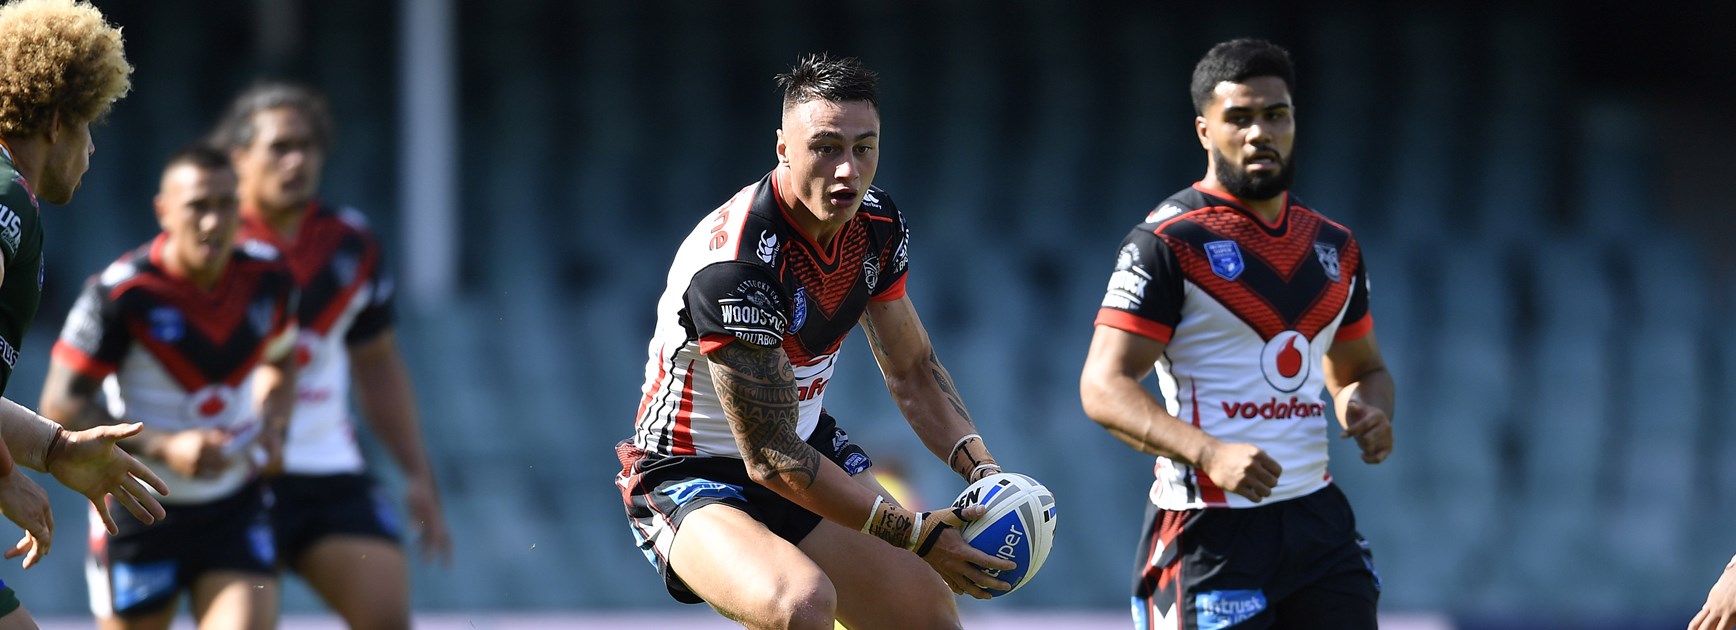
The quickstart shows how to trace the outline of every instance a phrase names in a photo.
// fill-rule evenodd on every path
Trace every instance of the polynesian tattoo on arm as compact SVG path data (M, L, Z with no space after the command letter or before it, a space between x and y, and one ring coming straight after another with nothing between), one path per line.
M940 362L936 354L931 348L928 357L931 373L936 383L956 413L971 427L975 427L974 420L963 405L962 398L948 373Z
M779 478L790 487L805 490L818 479L822 455L797 434L799 405L793 368L779 349L754 347L744 342L731 342L711 353L713 381L740 450L748 467L761 479Z

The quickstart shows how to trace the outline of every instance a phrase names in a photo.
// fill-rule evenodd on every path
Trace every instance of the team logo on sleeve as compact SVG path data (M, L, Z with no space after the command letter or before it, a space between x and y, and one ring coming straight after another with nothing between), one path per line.
M756 251L757 256L765 263L770 264L775 260L778 250L778 240L776 235L766 231L762 231Z
M1341 278L1340 255L1337 246L1319 242L1315 242L1313 246L1319 260L1328 278L1333 282L1339 282Z
M870 252L864 259L863 266L863 272L867 287L871 292L875 289L878 282L880 271L880 265L878 256Z
M351 285L355 279L360 263L356 254L349 252L340 251L333 256L330 264L330 268L337 279L340 286L347 287Z
M1234 281L1245 269L1245 265L1237 244L1233 241L1210 241L1203 246L1213 272L1220 277L1228 281Z
M1297 391L1310 376L1310 357L1311 351L1309 340L1299 332L1292 330L1286 330L1276 335L1266 343L1262 350L1260 364L1263 375L1269 384L1280 391L1287 393Z
M1140 258L1137 246L1128 242L1119 252L1115 271L1112 275L1106 294L1101 307L1125 310L1137 310L1142 303L1146 288L1151 278L1148 272L1140 266Z
M769 284L759 280L746 280L741 283L727 296L719 300L720 316L724 328L743 341L761 346L775 346L782 340L782 336L788 327L780 294Z
M249 322L255 332L262 337L268 335L275 319L275 302L268 298L253 301L248 308L248 316Z
M176 343L185 335L185 322L181 313L173 307L158 307L151 310L148 315L149 329L152 336L166 343Z

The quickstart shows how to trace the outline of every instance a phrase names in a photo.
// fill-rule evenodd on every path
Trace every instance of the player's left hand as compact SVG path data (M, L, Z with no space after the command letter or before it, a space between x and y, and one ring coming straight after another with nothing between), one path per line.
M1736 627L1736 558L1727 566L1721 577L1712 588L1703 607L1688 625L1688 630L1730 630Z
M949 508L923 513L922 527L917 537L918 543L914 551L936 571L955 594L968 594L978 599L988 599L992 597L984 587L991 587L1001 590L1011 589L1011 585L986 573L982 567L1006 570L1016 568L1016 564L1007 559L989 555L965 542L959 532L966 523L982 517L988 509L981 505L973 505L967 508Z
M1390 420L1385 412L1375 407L1352 400L1346 403L1346 412L1343 420L1344 430L1340 436L1344 438L1354 438L1362 452L1363 461L1370 464L1380 464L1393 450L1393 434Z
M116 536L119 532L103 497L111 496L141 522L149 524L165 516L165 511L157 499L146 487L146 483L159 494L169 494L168 486L145 465L121 449L116 442L137 434L144 428L140 422L119 425L105 425L65 434L64 442L47 457L47 471L60 483L86 497L96 509L109 533Z
M406 491L406 502L411 518L412 527L418 530L421 549L425 558L436 559L444 566L450 566L452 546L450 535L445 523L435 484L429 476L419 476L408 480Z

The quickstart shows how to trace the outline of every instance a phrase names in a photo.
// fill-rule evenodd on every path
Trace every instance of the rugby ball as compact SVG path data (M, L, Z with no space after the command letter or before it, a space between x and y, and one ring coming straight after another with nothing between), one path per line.
M983 478L972 484L959 495L953 505L960 508L976 505L985 505L988 511L978 520L966 524L961 531L964 541L987 554L1009 559L1018 565L1014 569L1003 571L990 569L986 572L1010 584L1011 588L1004 591L989 589L988 594L997 597L1014 591L1030 581L1042 566L1051 549L1055 534L1056 512L1054 497L1048 489L1029 476L1013 473L998 473Z

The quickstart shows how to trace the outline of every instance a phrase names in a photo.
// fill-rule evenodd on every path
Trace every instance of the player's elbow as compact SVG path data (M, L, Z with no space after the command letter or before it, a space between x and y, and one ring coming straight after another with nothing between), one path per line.
M1081 377L1080 388L1080 397L1082 408L1087 417L1100 424L1104 424L1109 412L1105 403L1108 398L1108 389L1103 379L1088 371Z

